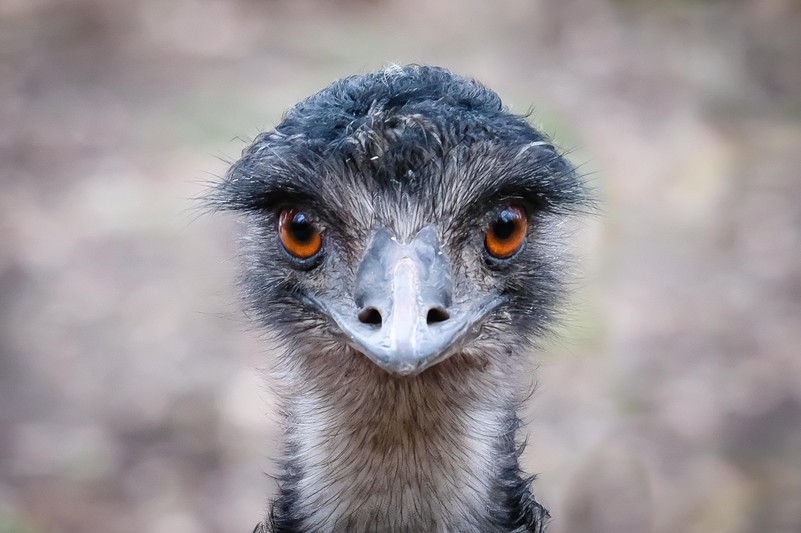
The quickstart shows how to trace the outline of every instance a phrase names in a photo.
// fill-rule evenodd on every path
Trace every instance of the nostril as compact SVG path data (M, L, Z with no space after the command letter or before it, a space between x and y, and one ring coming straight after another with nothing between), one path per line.
M430 325L436 323L444 322L449 319L449 315L447 311L443 308L439 307L434 307L429 310L427 314L427 324Z
M377 308L373 307L367 307L359 313L358 317L359 321L365 324L376 325L382 325L382 317L380 313Z

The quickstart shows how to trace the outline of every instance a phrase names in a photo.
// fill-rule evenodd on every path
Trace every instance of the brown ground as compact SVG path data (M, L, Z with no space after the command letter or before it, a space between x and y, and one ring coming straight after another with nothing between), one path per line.
M541 473L536 489L555 515L552 532L799 533L801 521L801 3L791 0L645 2L640 0L346 1L321 2L193 0L5 0L0 3L0 532L249 532L265 508L277 425L258 369L267 365L265 349L236 309L231 220L203 215L193 200L242 148L242 140L276 124L283 109L337 77L394 62L437 63L485 81L520 113L535 105L534 118L574 153L604 202L600 216L583 222L577 236L583 273L563 335L543 355L529 421L528 467Z

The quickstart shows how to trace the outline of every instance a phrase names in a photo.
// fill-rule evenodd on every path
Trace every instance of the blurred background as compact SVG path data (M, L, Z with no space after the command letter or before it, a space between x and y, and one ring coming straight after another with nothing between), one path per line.
M206 214L195 200L255 134L275 126L285 108L337 78L394 63L440 64L489 84L515 112L527 112L566 149L599 194L600 213L576 224L578 277L561 333L538 358L538 387L528 412L526 467L539 475L535 491L551 510L553 533L598 532L801 532L801 4L794 0L705 1L585 0L377 0L301 1L233 0L0 0L0 533L117 532L189 533L251 531L267 506L279 429L263 370L269 366L269 351L240 312L236 289L235 222L226 216Z

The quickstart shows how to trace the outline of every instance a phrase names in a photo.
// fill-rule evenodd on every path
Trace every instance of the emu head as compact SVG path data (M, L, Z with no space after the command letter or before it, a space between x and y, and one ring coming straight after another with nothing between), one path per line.
M359 362L393 376L413 376L429 369L485 366L522 352L547 323L560 286L560 243L555 230L564 215L587 200L574 170L543 134L503 107L498 95L476 82L435 67L406 66L340 80L293 107L274 130L259 135L236 162L213 194L216 207L246 212L246 256L244 278L250 309L282 344L293 364L326 366L331 371Z

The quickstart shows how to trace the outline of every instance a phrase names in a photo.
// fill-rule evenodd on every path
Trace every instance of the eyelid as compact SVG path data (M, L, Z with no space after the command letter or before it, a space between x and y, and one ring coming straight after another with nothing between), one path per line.
M323 222L323 220L314 208L310 207L305 203L297 203L283 202L273 209L273 217L277 226L283 212L289 209L291 209L306 216L308 220L318 231L322 232L326 226Z

